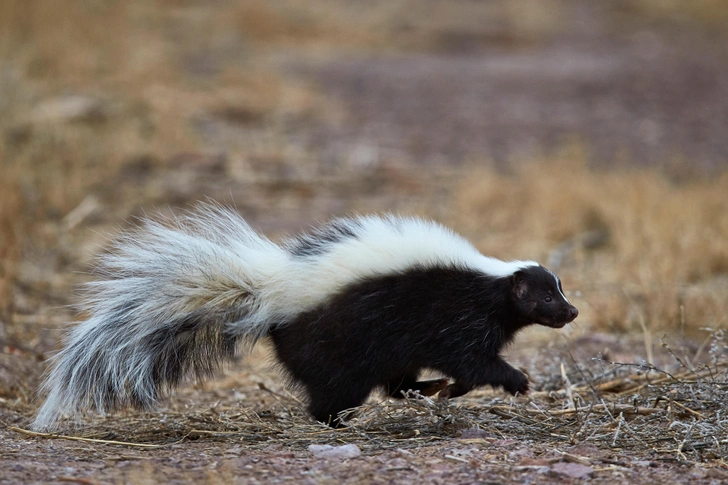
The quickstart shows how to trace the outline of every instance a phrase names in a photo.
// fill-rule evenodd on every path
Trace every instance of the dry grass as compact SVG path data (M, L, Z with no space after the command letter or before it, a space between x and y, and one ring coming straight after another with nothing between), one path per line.
M704 327L719 328L725 325L728 303L724 298L728 283L728 218L724 217L728 210L728 174L674 181L654 170L627 168L612 170L588 169L580 152L572 149L545 162L520 164L510 175L486 170L470 176L456 199L458 218L484 251L511 258L531 257L556 267L566 281L565 287L578 292L584 319L596 328L616 330L669 329L688 331Z
M686 24L704 29L711 34L723 37L728 35L728 7L723 0L699 0L691 2L682 2L678 0L645 0L631 1L616 0L615 4L616 18L617 23L634 27L652 23L672 29L678 29Z
M6 177L0 178L0 193L4 194L2 204L0 208L0 319L7 319L11 310L12 300L12 285L15 280L17 268L17 262L21 255L20 240L21 227L18 220L15 216L19 212L21 204L17 179L7 168Z

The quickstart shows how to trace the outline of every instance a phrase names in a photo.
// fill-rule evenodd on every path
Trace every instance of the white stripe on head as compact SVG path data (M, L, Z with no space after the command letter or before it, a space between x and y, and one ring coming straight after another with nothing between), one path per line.
M561 289L560 281L559 279L553 272L549 271L549 273L551 273L555 280L557 289L564 300L569 304L570 304L569 300L567 299Z

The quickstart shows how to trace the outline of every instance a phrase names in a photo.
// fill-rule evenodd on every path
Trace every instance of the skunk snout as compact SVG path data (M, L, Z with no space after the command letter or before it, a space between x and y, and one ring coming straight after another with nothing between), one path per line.
M578 316L579 312L577 308L573 306L571 306L568 312L568 313L570 320L568 321L573 321Z

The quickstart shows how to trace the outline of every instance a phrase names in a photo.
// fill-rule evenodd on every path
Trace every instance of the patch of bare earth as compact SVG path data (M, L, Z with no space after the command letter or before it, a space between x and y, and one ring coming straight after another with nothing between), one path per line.
M30 483L63 480L94 483L143 481L179 483L195 480L230 482L372 482L410 483L533 482L546 483L588 479L600 483L634 483L645 479L658 483L726 479L728 471L722 461L728 447L721 411L728 401L725 360L726 346L722 334L713 334L703 347L665 344L652 355L653 364L645 361L645 343L604 334L554 341L527 332L511 350L509 359L528 370L535 387L528 397L511 398L498 391L480 390L454 401L443 402L413 395L401 402L374 396L359 410L346 429L333 430L309 418L297 393L292 394L269 365L266 348L260 348L219 381L205 387L185 388L154 414L129 413L103 418L88 417L80 428L67 427L60 436L34 435L26 430L34 406L3 398L1 438L6 444L0 452L6 482ZM331 449L319 451L317 445L331 445Z

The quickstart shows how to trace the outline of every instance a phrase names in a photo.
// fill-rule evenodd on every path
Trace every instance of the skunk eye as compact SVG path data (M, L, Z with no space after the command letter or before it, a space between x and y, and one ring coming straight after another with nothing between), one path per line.
M550 296L548 296L544 298L544 302L549 303L552 301L552 297Z

